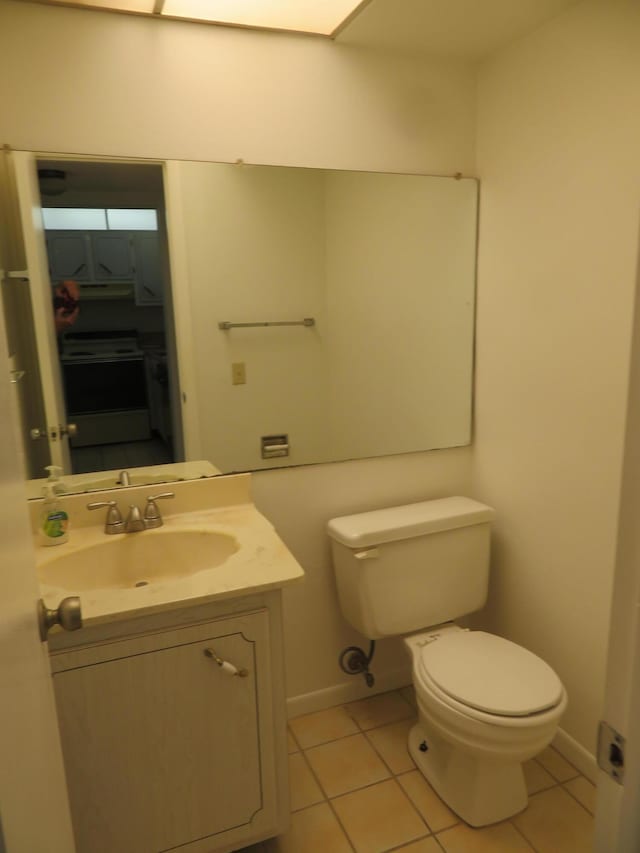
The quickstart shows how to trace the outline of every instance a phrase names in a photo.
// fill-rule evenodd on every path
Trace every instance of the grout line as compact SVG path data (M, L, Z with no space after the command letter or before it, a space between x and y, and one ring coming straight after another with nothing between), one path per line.
M519 827L511 820L508 820L509 823L531 848L534 853L539 853L538 849L535 847L531 841Z
M570 796L593 818L595 817L595 814L582 802L566 787L566 783L563 783L559 786ZM566 781L575 781L573 779Z
M411 757L407 747L407 753L412 761L413 767L403 771L396 773L385 759L382 753L377 748L374 742L368 737L368 733L363 733L367 741L394 778L405 773L412 772L412 770L418 769L417 766ZM368 732L375 731L375 729L372 729ZM393 723L388 725L394 725Z
M431 835L422 836L403 843L401 845L389 848L382 853L400 853L408 847L420 841L423 841L429 838L433 838L435 836Z

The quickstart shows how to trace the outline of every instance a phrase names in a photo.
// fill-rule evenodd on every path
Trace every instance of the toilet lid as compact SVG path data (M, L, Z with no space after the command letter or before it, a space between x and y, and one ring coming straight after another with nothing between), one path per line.
M498 715L511 716L525 716L552 708L560 702L564 687L551 667L534 654L507 640L481 631L459 631L439 638L423 647L420 652L419 668L446 694L459 702L475 709Z

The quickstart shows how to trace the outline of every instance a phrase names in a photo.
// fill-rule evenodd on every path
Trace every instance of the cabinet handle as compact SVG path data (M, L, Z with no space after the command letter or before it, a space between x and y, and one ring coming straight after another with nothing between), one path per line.
M229 662L221 659L212 648L204 648L204 655L214 661L221 669L224 672L231 676L246 677L248 676L248 670L243 668L239 670L232 664Z

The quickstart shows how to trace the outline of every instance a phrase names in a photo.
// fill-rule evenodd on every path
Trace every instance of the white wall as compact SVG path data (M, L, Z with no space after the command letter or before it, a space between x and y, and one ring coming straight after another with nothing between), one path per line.
M331 168L454 174L474 170L475 81L472 69L463 65L372 53L313 38L242 31L0 0L0 139L19 149L148 157L258 162ZM470 448L258 474L253 478L257 505L275 524L308 573L305 582L286 595L288 692L291 697L354 681L338 676L337 650L355 638L339 615L324 525L334 515L469 490ZM398 644L381 645L376 671L383 675L406 665Z
M569 691L569 708L562 725L568 733L593 753L597 722L601 713L618 510L632 316L638 249L640 191L640 7L626 0L586 1L487 62L480 71L478 155L481 191L476 409L477 441L474 456L475 492L497 510L489 617L493 628L539 653L555 667Z
M5 71L0 77L0 137L16 149L166 158L256 162L285 165L442 173L473 173L475 85L472 68L459 63L419 60L346 47L324 39L166 21L0 0L0 59Z

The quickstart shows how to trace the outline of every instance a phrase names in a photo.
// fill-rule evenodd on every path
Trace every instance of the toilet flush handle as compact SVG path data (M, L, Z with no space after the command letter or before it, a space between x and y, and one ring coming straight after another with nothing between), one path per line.
M354 554L355 558L359 560L372 559L379 557L379 549L375 548L359 551Z

